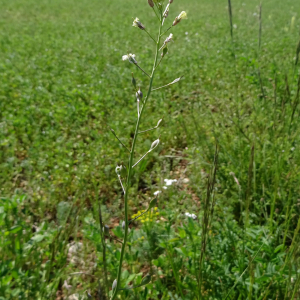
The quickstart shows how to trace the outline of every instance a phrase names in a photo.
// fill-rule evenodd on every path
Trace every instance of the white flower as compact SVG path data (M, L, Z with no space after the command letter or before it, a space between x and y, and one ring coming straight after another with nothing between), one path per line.
M175 19L173 23L173 26L177 25L182 19L186 19L187 17L187 13L184 11L182 11Z
M140 22L138 18L135 18L133 22L133 26L136 27L137 27L143 30L145 29L145 26Z
M123 55L122 58L122 60L125 61L127 60L131 63L137 64L137 60L136 62L135 57L136 57L135 54L131 54L131 53L127 55Z
M194 214L191 214L187 212L184 214L188 217L193 218L191 219L196 220L197 218L198 217Z
M167 189L167 186L163 186L163 189Z
M166 186L171 186L174 182L178 182L177 181L175 178L174 180L170 179L164 179Z
M153 194L156 196L162 192L158 190L159 191L155 191Z

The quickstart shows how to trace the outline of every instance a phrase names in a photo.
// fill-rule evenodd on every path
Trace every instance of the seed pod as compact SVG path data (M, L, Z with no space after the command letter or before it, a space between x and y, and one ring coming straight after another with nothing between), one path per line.
M160 119L157 124L156 127L157 129L162 121L162 119Z
M136 81L132 72L132 83L135 89L136 89Z
M154 6L154 4L152 0L148 0L148 3L151 8L155 7Z
M150 209L154 208L157 204L157 198L155 198L151 200L149 204L149 209Z
M151 275L147 274L149 275L147 275L143 278L141 282L141 286L144 285L148 284L151 280Z
M158 138L157 140L156 140L153 142L149 151L150 152L155 149L158 145L160 141Z
M166 45L163 49L162 55L161 53L162 59L168 52L168 48Z

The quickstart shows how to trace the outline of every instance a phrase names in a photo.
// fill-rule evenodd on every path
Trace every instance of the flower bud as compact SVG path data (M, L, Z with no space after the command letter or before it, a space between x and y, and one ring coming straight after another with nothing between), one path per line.
M121 176L122 166L123 165L119 166L118 165L115 169L115 173L116 172L118 176Z
M125 230L125 221L123 221L122 224L122 229Z
M115 290L117 286L117 281L116 278L113 282L112 286L112 290Z
M169 0L169 3L172 4L173 2L173 0Z
M109 235L109 228L106 224L105 226L104 224L103 231L105 235Z
M177 25L182 19L186 19L187 17L187 13L184 11L182 11L175 19L173 23L173 26Z
M155 198L151 200L149 204L149 209L150 209L154 208L157 204L157 198Z
M141 284L141 285L145 285L149 283L151 280L151 275L147 274L149 275L147 275L142 279Z
M166 46L164 46L162 54L161 53L162 59L168 52L168 47Z
M145 29L145 26L140 22L138 18L135 18L133 22L133 26L136 27L137 27L143 30Z
M143 96L143 94L140 89L139 87L139 89L136 93L136 97L138 101L142 100Z
M160 2L156 5L158 5L158 8L161 12L163 7L162 4Z
M158 139L154 141L151 146L150 150L147 152L150 152L155 149L158 145L160 141L159 139Z
M154 6L153 0L148 0L148 3L151 8L155 7Z
M132 83L135 89L136 89L136 81L132 72Z

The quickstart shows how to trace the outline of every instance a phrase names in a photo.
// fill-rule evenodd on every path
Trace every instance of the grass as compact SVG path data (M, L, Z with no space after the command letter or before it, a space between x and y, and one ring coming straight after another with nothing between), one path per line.
M135 151L141 155L149 150L151 143L160 135L161 144L134 170L129 202L129 216L145 209L154 192L161 189L156 217L134 222L128 237L129 246L123 267L122 285L139 284L146 273L153 273L153 281L145 287L120 293L122 299L299 299L300 280L299 273L299 159L299 64L296 59L300 27L299 19L300 11L295 0L263 0L261 10L259 1L175 0L166 24L183 10L188 12L188 20L178 25L166 60L157 73L159 85L167 84L180 75L185 76L178 84L154 92L145 112L146 118L140 129L145 130L155 126L159 118L163 120L156 132L147 132ZM114 168L127 160L127 153L110 132L112 127L126 147L130 148L135 128L136 103L131 83L131 71L144 91L147 76L120 60L125 53L135 53L141 66L150 73L154 49L148 36L132 26L131 18L139 17L152 34L156 29L147 1L98 1L2 0L0 15L0 209L0 299L61 299L76 293L87 299L87 290L96 299L105 299L116 276L121 244L108 236L104 245L99 224L99 206L102 213L103 222L109 226L114 237L122 240L122 193ZM208 195L207 183L215 166L217 171L212 193ZM178 179L177 183L163 190L165 178ZM70 244L81 247L75 257L70 254ZM232 2L232 29L227 5ZM185 212L197 214L197 220L186 217ZM218 162L214 165L216 143L218 147ZM66 289L65 280L72 288ZM104 264L108 271L105 277Z

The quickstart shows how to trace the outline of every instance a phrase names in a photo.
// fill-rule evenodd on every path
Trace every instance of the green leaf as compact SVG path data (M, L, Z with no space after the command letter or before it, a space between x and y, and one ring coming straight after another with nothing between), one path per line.
M34 241L38 243L42 241L45 237L45 235L39 234L36 235L31 238L33 241Z
M19 225L18 226L14 226L10 228L9 232L10 234L14 234L20 231L20 229L21 231L23 227Z
M274 253L276 253L280 251L280 250L284 248L284 244L280 244L282 245L277 246L274 251Z

